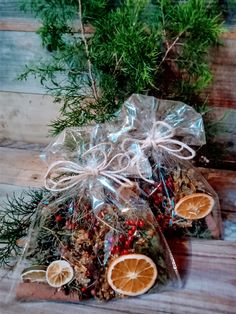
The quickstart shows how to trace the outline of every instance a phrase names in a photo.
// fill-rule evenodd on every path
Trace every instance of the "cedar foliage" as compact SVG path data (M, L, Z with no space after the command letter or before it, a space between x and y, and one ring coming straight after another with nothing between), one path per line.
M31 0L26 2L23 8L32 10L41 20L43 24L39 31L43 43L51 52L51 56L35 65L28 65L20 79L25 79L30 75L38 77L42 83L61 105L61 114L60 118L52 122L52 133L56 134L66 127L82 125L93 122L102 122L112 118L124 100L133 93L143 93L162 98L182 100L193 106L199 105L198 94L211 82L212 76L208 63L208 52L210 48L218 43L220 34L222 30L220 11L216 1L200 0L177 1L173 0L66 0ZM92 27L94 32L88 36L80 36L74 32L73 25L80 14L80 29L84 30L84 24Z
M19 254L22 253L22 243L20 244L21 239L23 242L26 236L27 236L38 206L41 201L42 201L44 193L43 190L31 190L29 191L25 191L19 196L14 195L11 197L7 197L7 200L1 205L0 210L0 267L4 266L13 267Z

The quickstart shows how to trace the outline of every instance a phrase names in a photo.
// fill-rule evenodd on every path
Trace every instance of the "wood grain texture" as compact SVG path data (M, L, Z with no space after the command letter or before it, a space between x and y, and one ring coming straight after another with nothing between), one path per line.
M16 79L24 70L26 65L40 60L49 58L50 54L42 47L40 37L36 33L30 32L22 32L0 31L0 43L1 41L0 50L1 57L0 60L0 91L26 92L29 93L44 93L47 91L41 85L39 80L32 78L26 81L20 81Z
M213 78L212 84L206 90L204 93L204 97L207 97L209 103L213 106L221 107L236 108L236 91L235 87L236 83L236 31L235 29L228 32L224 33L222 37L222 45L217 48L211 49L210 60L212 70Z
M221 204L221 206L226 214L227 213L236 212L236 195L235 191L236 187L236 172L234 171L218 170L202 168L199 168L200 171L210 184L217 192L218 193Z
M10 31L15 32L13 31L20 32L37 32L38 30L42 25L42 23L38 19L30 17L24 18L26 17L14 17L16 18L8 17L1 17L0 15L0 31ZM72 22L71 26L73 31L75 32L79 32L80 30L80 25L79 20L76 20ZM85 26L85 32L86 34L90 34L94 32L94 29L90 26Z
M236 127L236 109L223 107L211 107L211 109L208 115L209 120L213 123L217 123L218 132L215 139L217 143L219 143L227 147L227 152L224 157L227 162L232 163L232 164L236 162L236 130L235 125Z
M60 104L53 104L53 97L46 95L20 93L4 92L0 92L0 144L2 145L3 141L11 142L18 141L30 143L46 144L50 141L49 134L49 128L48 126L52 120L59 116L59 110ZM216 141L220 143L225 144L229 147L228 152L227 161L234 163L236 159L236 109L219 107L214 107L212 111L209 114L209 119L214 122L219 121L219 126L221 130L221 133L217 135Z
M8 31L27 32L35 32L38 30L41 25L41 23L37 20L34 18L30 18L14 17L16 18L10 17L4 18L0 17L0 31Z
M20 9L20 8L22 1L20 0L0 0L0 17L22 17L26 18L31 17L32 17L32 14L29 12L26 13Z
M0 142L5 140L16 141L21 141L31 143L46 144L50 141L49 134L49 123L58 116L59 109L59 105L53 103L53 98L49 96L45 96L36 94L30 94L10 93L0 92Z
M40 22L32 17L32 15L24 14L19 12L17 0L9 3L1 0L0 5L0 10L2 6L2 12L0 16L0 39L2 43L0 52L2 56L0 60L0 70L2 70L3 75L0 76L0 90L5 91L45 93L45 89L36 81L32 78L25 82L20 82L15 79L23 70L25 65L31 61L34 62L42 58L48 58L50 54L46 50L42 48L39 36L34 33L40 25ZM223 45L213 49L210 57L214 80L211 85L203 94L203 100L207 97L210 104L214 106L223 107L236 108L236 91L234 87L236 83L236 73L235 69L236 51L236 28L234 27L222 34L222 41ZM79 31L78 22L75 20L73 27L74 31ZM89 33L94 31L88 26L85 31Z
M20 148L0 147L0 182L4 187L7 186L18 186L26 188L32 187L39 188L43 186L43 177L46 172L46 165L39 157L40 152L36 148L29 150L25 149L24 145L20 145ZM201 173L202 173L219 195L224 225L224 233L223 237L226 239L236 240L236 196L235 192L236 182L236 176L234 171L208 169L200 168ZM1 191L1 184L0 189Z
M152 294L136 298L132 298L105 303L91 302L83 302L76 304L38 303L14 303L6 305L3 302L7 295L11 281L10 279L5 279L1 282L0 289L1 294L0 301L1 314L30 313L38 314L47 313L104 313L133 313L137 314L146 313L187 313L207 313L218 313L227 314L236 313L236 283L235 279L236 273L236 243L221 241L203 241L195 240L190 244L185 244L185 251L179 250L184 245L177 242L172 244L176 251L174 253L180 267L188 262L188 272L185 278L185 285L184 289L176 291L169 291L158 294Z
M45 173L46 169L46 165L40 160L39 156L39 152L19 149L14 149L4 148L0 147L0 183L4 184L28 187L41 187L43 183L43 177Z
M33 150L23 149L24 146L20 146L21 148L0 147L0 183L5 184L20 186L42 187L43 181L42 183L43 174L46 170L46 165L39 157L40 153L37 149ZM207 169L205 168L199 168L200 171L219 195L221 206L225 214L230 213L236 213L236 195L235 191L236 183L236 171Z
M179 269L185 283L184 289L176 291L171 291L143 296L140 298L121 300L107 303L85 302L77 304L43 303L18 303L4 304L12 282L9 278L2 279L0 285L0 314L19 314L27 313L31 314L56 313L95 313L99 314L106 313L146 313L181 313L200 314L198 313L211 314L215 313L226 314L232 314L236 312L236 211L235 196L233 192L235 190L236 180L234 171L226 171L199 169L220 194L225 221L230 222L228 214L234 217L234 225L232 225L231 232L227 239L231 241L207 241L193 240L191 243L171 240L169 243L174 255ZM0 150L0 169L2 169L0 175L0 194L2 199L7 192L11 193L17 185L17 192L21 191L22 187L34 186L39 188L42 184L42 175L47 169L38 157L37 145L34 149L26 150L23 144L20 144L18 149L3 147Z
M117 313L150 314L154 313L195 314L203 313L236 314L236 179L235 172L231 171L199 169L218 193L220 198L225 230L225 239L230 241L203 241L195 240L190 243L170 242L178 266L181 273L186 275L184 289L176 291L171 291L144 296L140 298L120 300L108 303L86 302L76 304L44 303L5 303L12 280L0 270L0 295L0 314L37 314L56 313L60 314L69 313L103 314ZM0 0L0 74L0 104L0 145L5 146L0 148L0 203L4 200L6 194L19 193L24 189L30 187L41 187L46 166L39 158L39 149L49 142L47 124L58 115L58 106L52 103L53 99L49 96L41 96L46 92L39 83L32 78L26 82L20 82L15 79L22 71L25 65L38 59L51 57L49 53L41 47L41 42L39 36L33 33L41 24L30 15L19 10L19 0ZM207 91L211 105L222 107L211 119L215 119L224 113L226 107L230 108L229 114L224 123L228 126L230 131L223 132L218 140L222 142L232 142L232 151L235 151L236 139L235 129L236 87L236 31L233 27L230 31L222 35L224 45L213 51L211 60L214 77L214 83Z

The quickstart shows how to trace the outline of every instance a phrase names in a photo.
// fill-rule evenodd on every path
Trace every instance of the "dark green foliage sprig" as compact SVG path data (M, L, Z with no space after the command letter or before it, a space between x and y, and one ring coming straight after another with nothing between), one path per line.
M217 44L222 30L220 13L220 8L215 1L203 0L190 0L186 1L168 0L119 0L115 1L107 0L30 0L25 8L31 9L42 21L43 25L39 32L43 42L52 53L51 58L36 65L28 66L20 79L26 79L30 74L38 78L51 94L55 96L55 101L61 103L60 118L52 122L52 133L56 134L66 127L82 125L87 123L102 122L112 118L124 100L133 93L143 93L163 98L183 100L192 106L199 101L198 94L208 85L212 78L207 56L210 47ZM85 25L93 28L93 34L83 35ZM74 31L82 31L81 37Z
M8 197L6 201L2 204L0 212L0 266L14 266L15 258L20 254L22 250L22 246L18 241L22 239L27 236L28 232L37 208L43 197L43 190L30 190L22 193L19 197L14 194L12 198Z

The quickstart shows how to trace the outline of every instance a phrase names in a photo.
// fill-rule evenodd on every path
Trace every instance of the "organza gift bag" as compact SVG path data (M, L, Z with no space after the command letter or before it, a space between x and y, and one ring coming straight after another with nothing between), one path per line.
M221 238L222 228L218 196L200 173L195 169L189 161L195 156L195 151L188 145L199 146L205 144L205 134L201 115L189 106L181 102L157 99L149 96L134 94L125 102L115 130L109 124L105 126L108 138L122 147L122 151L129 152L132 159L132 169L136 169L130 177L138 183L143 198L147 200L156 218L165 234L177 233L204 238Z
M126 171L130 166L130 157L126 154L114 152L111 143L100 143L95 146L87 145L81 145L79 150L64 155L64 157L71 155L71 160L63 160L55 161L51 164L45 177L45 186L50 192L39 207L29 235L29 240L23 258L18 264L15 274L20 278L20 282L16 285L16 296L18 300L48 300L71 301L75 302L91 298L106 300L128 296L135 296L172 287L180 287L179 275L172 255L147 203L132 192L129 197L123 198L119 191L133 188L133 184L125 175ZM63 151L62 146L60 151L57 156ZM47 149L51 150L53 144Z

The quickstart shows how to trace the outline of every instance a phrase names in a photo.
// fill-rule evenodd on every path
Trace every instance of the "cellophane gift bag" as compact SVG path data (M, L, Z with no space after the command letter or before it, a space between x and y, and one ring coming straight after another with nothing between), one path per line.
M125 175L126 171L130 166L130 157L123 153L117 153L110 143L91 144L91 134L85 131L81 133L81 129L70 129L57 138L48 148L45 156L47 161L51 160L45 179L45 186L49 192L40 205L30 231L24 254L17 266L15 274L20 279L15 288L17 300L55 300L69 302L75 302L92 298L107 301L111 299L129 296L136 296L149 292L162 290L171 287L179 287L181 283L173 257L165 240L147 203L132 192L133 184ZM124 189L132 191L127 198L121 196ZM71 137L73 144L68 150L68 141L71 145ZM57 161L55 157L62 158Z
M176 101L162 100L149 96L134 94L124 103L123 109L117 122L116 128L112 130L109 125L106 126L108 138L122 147L123 151L128 152L132 159L132 170L131 179L137 182L141 191L140 196L146 199L165 235L179 234L202 238L220 238L222 234L222 224L218 196L197 169L194 168L190 161L195 156L195 152L189 145L197 147L205 144L205 136L202 116L191 107L181 102Z

